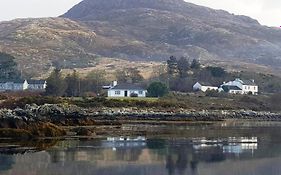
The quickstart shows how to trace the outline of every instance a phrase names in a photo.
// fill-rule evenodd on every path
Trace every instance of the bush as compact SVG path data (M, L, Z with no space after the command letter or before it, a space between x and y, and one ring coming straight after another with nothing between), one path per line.
M130 94L130 97L138 97L138 94L134 93Z
M219 97L220 95L220 93L218 91L214 90L207 90L205 93L207 97Z
M154 82L150 84L148 88L148 96L153 97L162 97L167 94L168 94L168 90L167 86L163 83L159 82Z

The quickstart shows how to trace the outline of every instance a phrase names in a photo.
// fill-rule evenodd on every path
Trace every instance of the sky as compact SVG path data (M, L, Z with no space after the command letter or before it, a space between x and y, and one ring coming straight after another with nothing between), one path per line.
M258 20L261 24L269 26L281 26L281 0L186 0L186 1L205 6L217 9L222 9L238 15L246 15ZM82 0L0 0L0 21L11 20L16 18L41 17L55 17L63 14L73 6Z

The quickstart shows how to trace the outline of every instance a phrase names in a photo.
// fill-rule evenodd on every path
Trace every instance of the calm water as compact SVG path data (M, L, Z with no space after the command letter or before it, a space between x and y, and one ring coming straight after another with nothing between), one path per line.
M0 142L0 174L3 175L111 175L276 175L281 174L281 127L280 123L257 123L253 126L248 123L229 124L225 123L205 125L158 126L151 126L145 125L138 128L135 126L126 126L122 129L141 129L149 131L149 135L145 136L125 137L108 137L86 140L72 139L58 140L60 141L50 140L41 141L30 143L6 143L7 141ZM35 145L43 150L33 148Z

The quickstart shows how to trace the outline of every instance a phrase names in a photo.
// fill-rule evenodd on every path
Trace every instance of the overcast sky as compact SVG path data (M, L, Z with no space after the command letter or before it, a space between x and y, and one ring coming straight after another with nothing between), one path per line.
M223 9L235 14L246 15L256 19L262 24L270 26L281 26L281 0L186 0L193 3L210 7L217 9ZM64 13L74 5L80 2L82 0L0 0L0 21L13 19L17 18L36 17L51 17L58 16Z

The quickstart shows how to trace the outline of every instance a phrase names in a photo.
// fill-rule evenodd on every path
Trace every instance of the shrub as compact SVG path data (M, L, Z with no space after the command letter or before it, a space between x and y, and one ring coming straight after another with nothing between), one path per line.
M207 90L205 93L207 97L219 97L220 95L220 93L218 91L214 90Z
M163 83L159 82L154 82L150 84L148 88L148 96L153 97L162 97L167 94L168 94L168 90L167 86Z

